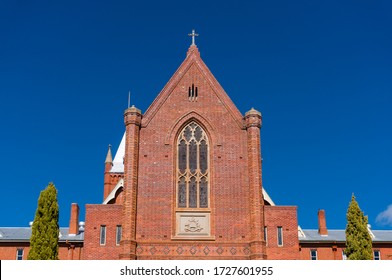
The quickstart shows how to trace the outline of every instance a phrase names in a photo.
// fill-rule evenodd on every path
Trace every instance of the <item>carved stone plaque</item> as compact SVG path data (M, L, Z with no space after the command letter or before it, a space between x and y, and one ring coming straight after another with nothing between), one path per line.
M188 239L197 238L210 237L211 233L210 232L210 213L196 212L176 212L176 238L183 238Z

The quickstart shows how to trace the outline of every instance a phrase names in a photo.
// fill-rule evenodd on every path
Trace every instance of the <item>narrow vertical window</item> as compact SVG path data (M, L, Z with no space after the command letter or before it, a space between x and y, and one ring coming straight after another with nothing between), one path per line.
M277 229L277 242L278 246L283 246L283 231L281 226L278 226Z
M16 254L16 260L23 260L23 256L24 250L23 248L18 248Z
M184 173L186 169L187 163L186 165L187 153L187 148L185 140L181 140L179 144L178 154L179 156L179 171L182 173Z
M191 122L180 132L177 144L177 170L178 174L177 185L177 208L209 208L209 166L208 161L209 153L207 136L202 127L195 122ZM194 87L190 89L194 91Z
M191 101L196 101L198 96L198 87L193 84L189 87L188 88L188 100Z
M185 178L183 177L181 177L179 181L178 190L178 206L179 208L183 208L186 207L187 203L186 198L186 187Z
M196 172L197 166L197 146L196 141L192 140L190 143L189 148L189 166L190 172L194 174Z
M205 177L203 177L200 182L200 195L199 199L200 201L200 208L207 208L208 206L208 183Z
M105 225L101 225L100 230L100 245L105 245L106 243L106 227Z
M342 252L342 260L347 260L347 256L344 250Z
M381 260L380 253L380 251L379 250L375 250L373 253L374 257L374 260Z
M208 165L208 161L207 157L208 151L208 147L205 140L202 140L200 143L200 170L203 174L207 171Z
M192 208L196 208L197 206L197 185L196 178L194 177L192 177L189 184L189 207Z
M268 231L267 226L264 226L264 240L266 243L267 246L268 235Z
M120 243L122 235L122 227L121 225L117 225L116 228L116 245L120 245Z
M313 260L317 260L317 250L313 249L311 249L310 252L310 259Z

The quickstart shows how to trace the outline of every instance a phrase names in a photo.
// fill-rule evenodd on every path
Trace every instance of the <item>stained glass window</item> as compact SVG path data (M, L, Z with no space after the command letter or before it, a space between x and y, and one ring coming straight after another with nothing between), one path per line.
M208 160L207 156L208 152L208 148L206 142L207 141L202 140L199 147L200 149L200 158L199 156L200 164L200 170L203 174L207 171L208 165Z
M200 207L203 208L207 208L208 206L208 183L205 177L203 177L200 182Z
M186 207L186 187L185 178L183 177L181 177L179 182L178 193L178 207Z
M179 146L178 152L179 164L179 171L182 173L184 173L186 169L186 161L187 157L186 152L187 154L187 147L185 141L186 140L181 140Z
M189 167L190 171L192 174L195 173L195 172L197 168L197 145L195 141L193 139L190 143L189 150Z
M177 163L178 169L177 201L177 207L182 208L209 208L209 176L208 163L209 153L207 136L202 127L195 122L191 122L183 129L179 135L178 140Z
M203 133L200 127L198 125L195 129L195 137L196 141L200 141L202 136L202 132Z
M189 207L192 208L196 208L197 206L197 185L195 177L192 177L189 184Z

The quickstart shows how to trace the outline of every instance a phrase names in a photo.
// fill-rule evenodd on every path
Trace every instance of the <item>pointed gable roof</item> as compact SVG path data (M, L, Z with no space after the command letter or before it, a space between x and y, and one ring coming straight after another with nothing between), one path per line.
M170 79L156 98L147 110L143 116L142 121L142 127L146 127L153 118L160 108L163 105L174 89L184 76L191 67L191 66L196 65L204 77L211 87L213 91L225 107L241 129L245 128L244 127L242 115L224 90L203 61L200 56L200 54L196 45L191 45L188 50L187 55L185 59Z

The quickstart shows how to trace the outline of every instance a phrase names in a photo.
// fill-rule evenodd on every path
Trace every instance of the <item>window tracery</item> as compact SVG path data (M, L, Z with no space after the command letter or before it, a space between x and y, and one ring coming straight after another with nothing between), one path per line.
M192 121L180 132L177 142L177 195L177 207L183 209L209 208L209 168L208 155L209 151L208 146L208 139L206 134L202 128L196 122Z

